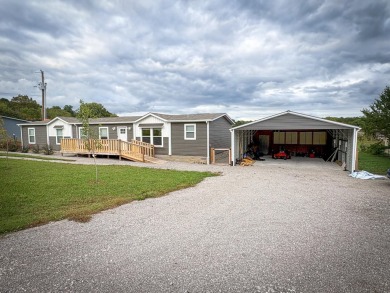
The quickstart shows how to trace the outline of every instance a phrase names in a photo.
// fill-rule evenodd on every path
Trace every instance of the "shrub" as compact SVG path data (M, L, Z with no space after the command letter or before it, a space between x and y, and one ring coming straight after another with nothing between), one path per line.
M51 146L52 145L47 145L43 147L42 146L43 152L45 155L52 155L54 152Z
M374 144L373 144L368 147L367 148L367 152L374 155L383 155L386 148L381 142L379 142Z
M30 149L30 146L23 146L21 150L22 153L28 153Z
M32 148L33 153L37 153L36 154L40 153L40 149L39 145L34 145Z

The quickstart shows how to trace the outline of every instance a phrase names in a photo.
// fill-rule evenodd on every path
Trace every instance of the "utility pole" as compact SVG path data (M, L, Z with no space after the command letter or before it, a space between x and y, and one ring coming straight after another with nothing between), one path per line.
M46 85L47 85L44 80L44 71L42 70L40 70L41 74L41 81L39 84L38 82L39 88L42 92L42 121L46 120L47 119L46 108Z

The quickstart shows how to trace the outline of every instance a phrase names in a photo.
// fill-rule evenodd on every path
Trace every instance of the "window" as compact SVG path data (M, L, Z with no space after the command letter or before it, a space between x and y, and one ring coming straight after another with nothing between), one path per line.
M142 131L142 141L147 143L151 143L151 133L149 128L143 128Z
M99 127L99 139L108 139L108 127Z
M84 129L85 128L81 127L79 129L79 138L82 139L86 139L87 137L87 136L84 132L83 134Z
M28 138L29 144L34 144L36 143L35 134L35 128L28 128Z
M163 145L162 133L162 129L160 128L142 128L142 141L148 143L153 144L153 145L162 147Z
M153 130L153 144L156 146L162 146L163 142L162 144L162 129L160 128L156 128L154 129Z
M61 142L62 137L63 139L63 129L61 128L57 128L56 131L56 144L60 144Z
M196 124L185 124L184 127L184 139L187 140L196 140Z

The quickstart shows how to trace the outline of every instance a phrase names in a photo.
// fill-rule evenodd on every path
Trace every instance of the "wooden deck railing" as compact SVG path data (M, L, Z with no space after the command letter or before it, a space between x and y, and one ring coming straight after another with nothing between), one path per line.
M144 156L155 157L154 145L136 140L132 140L131 142L124 141L111 139L101 139L89 140L66 138L61 139L61 153L89 154L104 155L117 155L121 158L122 157L136 160L140 161L144 161Z

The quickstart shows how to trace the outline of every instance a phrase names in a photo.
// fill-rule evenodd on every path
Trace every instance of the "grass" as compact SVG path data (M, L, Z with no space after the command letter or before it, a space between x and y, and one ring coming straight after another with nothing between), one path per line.
M381 175L385 175L387 171L390 167L390 157L386 156L380 156L367 153L363 152L359 152L358 156L359 170L363 170L376 174Z
M48 156L40 155L33 155L21 154L10 152L8 153L8 157L27 158L44 160L49 161L76 161L73 159L68 159L56 158ZM5 157L7 156L6 152L0 152L0 157Z
M79 221L88 221L93 214L108 209L136 200L142 200L146 198L161 196L172 191L189 187L197 184L207 177L217 175L209 172L193 172L144 168L125 166L99 166L99 184L95 183L94 165L78 165L49 162L24 160L9 160L7 165L5 158L0 158L0 234L35 226L62 219L71 219Z

